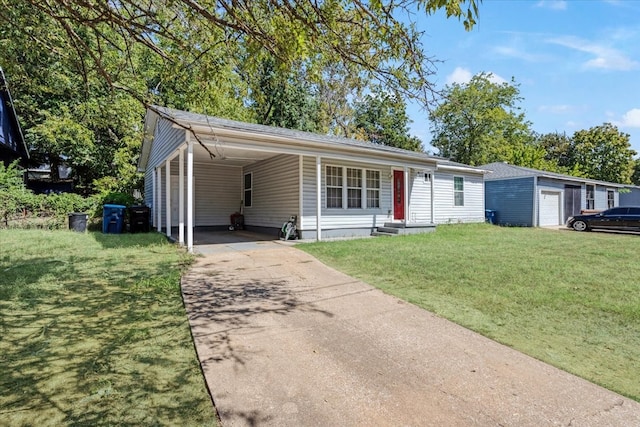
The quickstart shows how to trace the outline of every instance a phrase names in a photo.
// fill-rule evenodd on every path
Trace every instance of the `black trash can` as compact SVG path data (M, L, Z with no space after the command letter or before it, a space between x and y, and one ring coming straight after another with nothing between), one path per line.
M494 225L497 224L497 212L494 210L486 209L485 212L485 220L486 222Z
M126 206L121 205L109 204L105 204L103 207L103 233L108 234L118 234L122 233L124 224L124 219Z
M150 208L146 206L133 206L129 208L129 230L131 233L148 232L150 231Z
M78 232L86 232L88 219L88 214L84 213L78 213L74 212L68 214L69 229Z

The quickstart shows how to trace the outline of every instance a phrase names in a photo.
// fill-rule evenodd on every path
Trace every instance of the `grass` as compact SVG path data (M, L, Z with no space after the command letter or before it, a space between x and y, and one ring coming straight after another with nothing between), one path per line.
M149 425L216 426L215 413L200 371L179 289L179 274L192 259L156 233L129 235L84 234L67 231L3 230L0 234L0 415L3 425L20 426L43 425Z
M532 356L634 399L640 401L640 266L640 235L584 233L526 228L501 228L483 224L439 226L436 233L400 237L314 243L297 246L330 265L392 294Z

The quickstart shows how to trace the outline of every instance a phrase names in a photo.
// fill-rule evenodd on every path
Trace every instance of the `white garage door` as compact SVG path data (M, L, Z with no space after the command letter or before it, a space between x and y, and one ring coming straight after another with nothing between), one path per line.
M541 190L539 208L539 219L540 226L546 226L561 225L560 212L560 192L542 191Z

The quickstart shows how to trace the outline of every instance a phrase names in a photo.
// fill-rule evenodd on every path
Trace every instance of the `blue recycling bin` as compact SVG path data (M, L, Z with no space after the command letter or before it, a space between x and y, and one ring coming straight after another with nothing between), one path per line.
M126 206L121 205L109 204L105 204L103 207L103 225L102 229L103 233L108 234L121 234L124 226L124 221Z
M494 226L497 222L497 218L496 211L494 210L486 209L485 212L485 220L487 223L494 224Z

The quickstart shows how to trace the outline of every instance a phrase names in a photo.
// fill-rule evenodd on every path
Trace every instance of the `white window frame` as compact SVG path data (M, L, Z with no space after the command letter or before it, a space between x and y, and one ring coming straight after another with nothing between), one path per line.
M344 194L345 182L344 171L342 167L333 165L325 165L325 208L330 209L343 209L345 205L344 204ZM340 196L341 196L339 200L340 206L329 206L329 189L337 189L340 188ZM332 175L340 178L340 185L329 184L329 168L336 169L339 174Z
M453 205L456 207L464 207L464 193L465 181L463 176L454 176L453 179L453 195L454 201ZM461 180L462 184L462 189L460 190L456 189L456 184L457 180ZM458 203L458 200L456 196L460 194L461 196L461 203Z
M606 190L607 198L607 208L609 209L615 207L615 190L613 189L608 189ZM611 195L611 198L608 197Z
M379 209L381 200L380 200L382 184L382 172L377 169L370 169L366 168L332 164L326 164L324 168L325 178L325 198L324 205L325 209L336 210L347 210L352 211L356 210ZM340 207L329 207L329 188L341 188L342 196ZM341 186L329 185L329 179L328 168L337 168L341 173ZM348 174L348 170L356 170L360 171L360 186L349 186ZM356 207L349 207L349 190L356 190L360 191L360 206ZM367 183L367 173L369 171L378 173L378 188L368 188ZM368 191L376 191L377 199L378 206L374 207L369 207Z
M248 172L243 174L243 181L242 185L243 191L243 206L246 208L251 208L253 205L253 172ZM246 181L248 175L250 178L250 185L247 189L246 185ZM250 196L250 201L247 205L247 192L249 192Z
M381 182L382 176L381 171L372 169L365 169L365 175L364 180L366 205L365 205L367 209L380 209L380 204ZM370 178L373 181L377 181L377 187L369 187L369 172L377 174L377 177ZM372 195L371 199L369 196L370 192ZM370 203L370 200L376 204Z
M596 186L591 184L586 184L585 191L585 209L590 210L596 209L595 208L595 196ZM591 187L592 191L592 196L593 197L589 198L589 187Z

